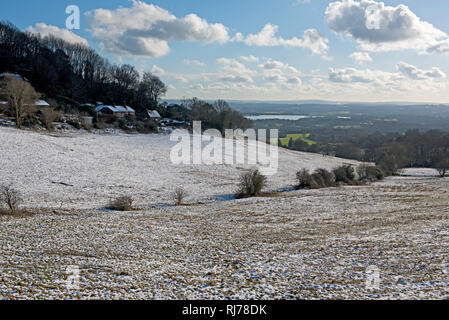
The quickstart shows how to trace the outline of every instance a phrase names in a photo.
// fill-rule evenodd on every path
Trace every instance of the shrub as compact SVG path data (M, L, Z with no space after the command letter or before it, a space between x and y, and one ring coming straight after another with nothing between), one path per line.
M132 211L133 209L133 199L129 196L121 196L112 201L108 204L107 209L111 210L120 211Z
M144 121L146 122L138 121L136 124L136 128L138 132L143 134L156 133L158 132L158 128L157 124L153 121L149 120Z
M298 172L297 172L296 176L298 184L295 189L314 189L318 187L318 185L314 178L309 172L308 170L304 169Z
M315 171L315 172L312 176L315 180L317 183L319 187L330 187L335 186L335 178L334 174L325 169L320 168Z
M363 165L357 168L357 172L359 176L359 180L378 181L382 180L385 178L385 174L382 169L376 166L373 166Z
M439 159L436 163L435 167L439 174L442 178L446 176L446 174L449 170L449 160L447 157L447 155L445 155L443 159Z
M376 166L371 166L367 167L367 179L373 181L379 181L384 179L386 175L385 174L382 169Z
M22 199L19 192L11 187L9 186L1 186L0 189L0 203L6 205L9 210L13 213L17 212L19 208L19 206L22 201Z
M355 172L353 167L349 165L343 165L333 170L333 173L335 177L335 181L338 183L345 183L347 184L352 182L355 178Z
M48 131L53 129L53 122L55 122L61 118L62 113L58 111L56 111L51 108L44 108L41 112L40 119Z
M266 184L267 178L263 175L262 175L258 169L254 169L249 172L242 174L240 178L240 182L239 186L238 195L241 197L251 197L259 195Z
M357 168L357 174L360 181L365 180L366 180L367 176L367 171L368 165L363 164L358 167Z
M79 130L80 129L82 128L82 124L80 122L73 119L70 119L65 122L69 125L70 125Z
M187 192L182 188L177 188L173 193L172 195L173 199L174 200L176 205L180 206L180 205L184 204L184 200L187 195Z

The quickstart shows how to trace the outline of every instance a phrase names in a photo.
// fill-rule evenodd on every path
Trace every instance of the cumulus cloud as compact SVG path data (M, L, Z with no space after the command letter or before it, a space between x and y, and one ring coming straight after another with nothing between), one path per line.
M194 14L190 14L182 18L178 18L166 10L155 5L140 1L132 0L132 8L119 8L115 10L97 9L87 13L88 22L91 28L90 30L92 34L106 50L112 53L122 55L150 57L159 57L167 54L171 51L167 41L190 41L210 43L215 42L220 43L224 43L229 40L228 29L223 25L218 23L212 24Z
M259 62L259 58L252 55L250 56L241 56L240 58L243 62L250 63L255 63Z
M407 81L416 81L442 79L446 78L446 74L439 69L434 67L430 70L422 70L414 66L401 61L396 66L396 72L388 72L377 70L369 70L371 69L360 70L355 68L329 69L329 80L338 83L375 83L386 86L393 86L408 83Z
M223 74L219 76L219 80L229 82L246 82L250 83L254 82L253 78L257 73L250 69L242 63L235 59L224 58L220 58L215 61L222 66Z
M371 62L373 61L370 55L366 52L355 52L351 54L350 53L349 58L350 58L357 62L357 63L362 64L365 62Z
M162 76L166 74L166 71L160 67L156 66L158 65L153 65L151 69L151 73L152 73L158 76Z
M329 80L333 82L347 83L360 82L366 83L373 82L376 78L375 73L370 70L360 70L353 68L347 68L339 69L329 68Z
M239 33L234 36L233 41L242 42L249 46L271 47L275 46L294 47L299 47L308 49L317 54L325 54L328 50L328 39L322 35L315 29L309 29L304 32L302 39L295 37L287 39L277 36L279 28L278 26L270 24L266 24L260 32L256 34L250 34L246 37Z
M203 67L207 66L207 64L201 61L197 60L190 60L187 59L183 61L186 65L190 65L199 67Z
M402 74L413 80L425 80L431 78L444 78L447 76L444 72L439 69L435 67L430 70L421 70L414 66L401 61L397 65L397 70Z
M79 36L67 29L62 29L55 26L48 25L44 23L38 23L33 27L32 25L25 30L31 33L38 34L44 37L51 35L56 36L54 37L60 38L70 43L75 44L81 44L87 46L89 45L87 40Z
M330 3L327 8L325 14L325 19L329 27L335 32L348 35L358 42L362 50L373 51L389 51L409 49L419 50L421 52L427 52L428 48L436 45L442 40L447 39L447 34L436 28L431 24L422 20L418 17L405 5L399 5L395 7L387 6L383 3L372 0L361 0L360 2L353 0L344 0ZM437 52L437 49L432 50Z
M434 53L439 54L445 54L449 53L449 39L448 39L437 42L436 44L432 45L427 48L426 52L430 54Z

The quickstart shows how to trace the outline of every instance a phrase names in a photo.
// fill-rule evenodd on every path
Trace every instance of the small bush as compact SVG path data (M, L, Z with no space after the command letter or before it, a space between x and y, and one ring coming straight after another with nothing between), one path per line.
M6 205L7 209L11 212L14 213L18 211L19 210L19 206L22 202L22 199L20 193L16 190L9 186L1 186L0 189L0 202L2 205Z
M172 197L175 202L175 204L179 206L184 204L184 200L187 195L187 192L182 188L177 188L173 193Z
M367 179L373 181L379 181L384 179L385 178L385 174L382 169L376 166L369 166L367 169Z
M138 132L143 134L156 133L158 132L158 128L157 124L153 121L149 120L144 121L146 122L138 121L136 124L136 128Z
M343 183L348 184L352 183L355 179L355 171L353 167L349 165L343 165L333 170L333 173L335 177L335 181L338 183Z
M318 186L323 188L327 187L331 187L335 186L335 178L334 174L325 169L320 168L316 170L314 174L312 176L315 180L317 182Z
M258 196L266 185L267 179L264 175L262 175L258 169L254 169L249 172L245 173L241 175L238 193L239 197L251 197Z
M60 120L62 113L58 111L56 111L51 108L44 108L41 112L40 119L48 131L49 130L53 130L53 122Z
M296 189L314 189L318 187L318 185L314 178L309 172L308 170L304 169L298 172L297 172L296 176L298 184L297 183Z
M82 124L78 121L71 119L70 119L65 122L69 125L70 125L79 130L80 129L82 128Z
M359 176L359 180L364 181L379 181L384 179L386 175L385 174L382 169L376 166L373 166L363 165L357 168L357 172Z
M121 196L112 201L108 204L107 209L111 210L120 211L132 211L133 209L133 199L129 196Z

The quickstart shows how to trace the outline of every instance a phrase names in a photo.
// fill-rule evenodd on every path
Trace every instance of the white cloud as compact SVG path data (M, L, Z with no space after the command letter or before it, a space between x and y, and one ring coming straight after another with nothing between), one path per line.
M357 62L357 63L362 64L365 62L371 62L373 61L370 55L366 52L355 52L351 54L350 53L349 58L350 58Z
M251 83L255 81L251 78L257 73L247 67L242 63L235 59L224 58L220 58L215 61L222 66L223 70L223 74L219 78L220 80L230 82L246 82Z
M154 75L162 76L166 74L166 71L165 70L161 68L156 65L153 65L151 71L151 73L156 74Z
M249 63L255 63L259 62L259 58L252 55L250 56L241 56L240 59L241 60L244 62Z
M285 67L286 66L283 62L274 60L269 60L264 63L258 66L260 66L260 67L268 70L277 69L281 69Z
M238 33L234 36L233 41L242 42L249 46L271 47L275 46L294 47L299 47L308 49L317 54L325 54L328 50L328 39L322 35L315 29L309 29L305 31L301 39L294 37L290 39L286 39L277 36L279 28L278 26L270 24L266 24L262 30L257 34L249 34L246 38L240 33Z
M329 68L329 80L333 82L348 83L361 82L366 83L373 82L376 78L376 73L370 70L360 70L353 68L347 68L339 69Z
M67 29L62 29L55 26L48 25L44 23L37 23L34 28L32 25L25 30L29 32L36 34L41 34L41 36L45 37L49 35L52 35L58 38L60 38L70 43L75 44L81 44L87 46L89 45L87 40L75 34Z
M435 44L428 47L426 51L426 52L430 54L434 53L441 54L445 54L449 53L449 39L445 39L447 40L440 41Z
M369 69L361 70L354 68L347 68L339 69L329 68L329 79L331 82L342 83L374 83L385 87L394 86L405 86L413 82L418 82L426 80L430 83L434 83L434 80L446 78L446 74L439 69L434 67L430 70L422 70L414 66L401 61L396 66L396 72L388 72L377 70L373 70Z
M133 0L131 8L119 8L115 10L97 9L86 14L90 26L92 35L99 40L104 49L114 54L134 56L159 57L168 54L170 51L168 41L193 41L209 43L215 42L220 43L226 43L229 39L228 30L223 24L210 24L205 20L194 14L190 14L182 18L178 18L166 10L152 4L148 4L144 2Z
M432 78L446 78L446 74L439 69L435 67L430 70L421 70L414 66L401 61L397 64L397 68L398 72L399 72L411 79L416 80L424 80Z
M186 59L185 61L184 59L184 63L187 65L191 65L199 67L203 67L207 66L207 64L201 61L197 60L190 60Z
M425 53L429 47L437 45L440 41L447 38L447 34L427 22L423 21L418 17L405 5L399 5L395 7L387 6L383 3L372 0L361 0L360 2L352 0L344 0L330 3L326 9L325 18L327 23L332 30L338 33L347 34L358 42L361 49L368 51L388 51L412 49Z

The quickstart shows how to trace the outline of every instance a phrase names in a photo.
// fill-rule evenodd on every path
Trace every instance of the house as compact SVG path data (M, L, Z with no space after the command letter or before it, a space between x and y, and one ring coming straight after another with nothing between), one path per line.
M24 77L19 74L7 73L1 73L0 76L0 78L11 78L22 79L27 82L29 82L29 80L28 79Z
M40 108L50 107L50 103L49 105L46 101L42 100L38 100L35 104L35 106L39 107Z
M96 114L97 112L98 117L110 119L115 116L115 117L123 119L123 118L130 117L135 117L135 110L128 106L108 106L102 105L95 108Z
M156 122L160 122L162 118L158 111L154 110L150 110L146 113L148 114L148 119L153 121Z
M35 106L39 108L43 108L50 107L50 103L49 105L47 102L43 100L39 100L35 102L34 105ZM9 105L9 103L5 101L0 101L0 105L7 106Z

